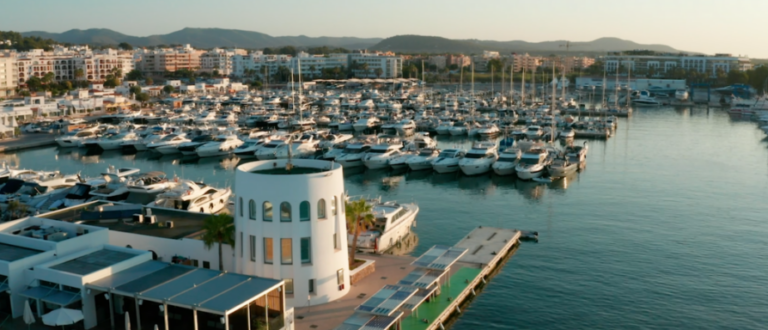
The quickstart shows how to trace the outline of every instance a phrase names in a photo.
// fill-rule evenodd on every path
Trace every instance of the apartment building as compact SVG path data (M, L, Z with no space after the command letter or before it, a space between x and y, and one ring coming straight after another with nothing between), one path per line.
M524 70L527 72L533 72L537 70L539 66L541 66L543 61L542 57L532 56L526 53L527 54L512 54L512 64L514 72L520 72Z
M359 78L396 78L400 76L402 72L403 59L399 56L386 55L375 53L359 53L355 54L348 54L350 66L353 62L359 64L357 65L368 64L368 70L357 69L353 71L355 76ZM376 70L381 68L382 72L381 76L376 75Z
M232 58L236 55L247 55L247 51L242 49L236 49L228 50L216 48L204 53L200 57L200 71L210 72L217 71L219 74L227 76L233 74L233 63Z
M0 98L7 98L14 95L17 84L16 52L5 51L7 52L0 52Z
M729 54L717 54L713 56L680 54L648 54L648 51L640 54L611 53L603 57L605 64L606 72L616 72L619 67L622 71L630 68L634 71L638 71L655 76L659 76L678 67L688 70L693 70L713 76L720 70L727 72L734 70L743 71L752 69L752 63L748 57L736 56Z
M277 72L278 67L283 66L290 66L292 56L288 55L266 55L261 51L257 51L246 55L235 55L231 58L233 70L232 76L242 77L246 75L246 70L255 72L259 77L266 71L271 75Z
M246 55L236 55L231 58L232 64L232 75L240 77L245 76L247 71L252 71L259 77L266 71L271 75L275 74L280 66L286 67L298 75L300 62L302 75L313 77L320 76L323 69L334 68L347 68L353 63L360 65L367 64L368 70L359 69L354 71L356 77L379 78L376 74L377 69L381 69L382 73L380 78L394 78L399 76L402 70L402 57L379 53L330 54L324 55L313 55L303 52L298 53L296 57L288 55L265 55L260 50Z
M551 57L544 57L540 58L540 66L543 68L551 69L554 64L557 69L565 69L565 72L571 72L575 70L587 68L588 67L595 63L595 59L588 57L582 57L570 56L566 57L558 56L553 58Z
M102 81L106 79L107 75L113 74L119 70L123 77L129 72L135 68L132 52L109 49L95 51L86 47L71 47L67 48L56 46L53 51L47 52L41 49L36 49L17 54L16 61L16 78L18 83L22 83L34 76L42 78L49 73L54 73L54 81L75 80ZM77 77L78 70L82 71L83 77Z
M161 74L166 71L172 72L183 69L195 71L200 70L202 65L201 60L204 51L194 49L188 44L181 47L174 48L142 49L137 50L133 57L139 62L139 70L152 74Z

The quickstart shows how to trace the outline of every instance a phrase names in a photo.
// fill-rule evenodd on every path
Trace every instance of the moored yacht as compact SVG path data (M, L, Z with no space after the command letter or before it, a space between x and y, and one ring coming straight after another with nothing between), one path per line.
M238 147L243 144L243 141L239 139L236 135L221 135L206 143L200 146L196 150L196 152L199 157L210 157L227 155L231 153Z
M541 177L550 161L549 153L547 149L539 147L535 147L523 153L518 164L515 168L518 178L525 180L530 180Z
M227 205L232 193L231 189L227 188L222 189L213 187L187 180L183 180L174 187L174 188L157 195L155 201L149 204L150 207L161 207L188 211L192 212L209 213L213 214L222 211Z
M515 169L519 161L522 154L520 150L516 148L508 148L499 154L499 158L497 160L492 166L492 168L495 174L503 176L510 175L515 173Z
M171 134L166 136L159 140L147 144L147 150L154 151L163 154L174 154L179 152L178 146L183 143L191 141L185 137L185 134Z
M363 158L363 162L366 167L370 169L380 169L389 167L389 162L397 153L402 147L402 143L397 139L389 140L379 144L374 145L369 149L367 153Z
M450 173L455 172L459 170L459 161L466 155L466 151L459 149L443 149L436 159L433 160L432 165L433 169L438 173Z
M459 167L464 174L469 175L477 175L485 173L491 170L491 167L498 157L496 144L489 141L482 142L479 142L474 145L459 162Z
M186 156L197 155L196 149L201 146L213 140L215 138L211 135L205 134L193 138L189 141L178 144L177 148L179 152Z
M410 169L416 171L423 170L432 169L432 164L434 160L438 158L440 151L439 149L431 148L423 148L419 153L419 154L406 160L406 163Z
M373 205L372 210L375 221L372 228L360 233L357 240L357 248L365 252L378 253L383 253L393 247L402 239L409 235L414 222L419 211L419 207L415 204L399 204L393 201L389 201L383 203L379 200L371 201ZM349 234L349 244L353 244L354 234Z

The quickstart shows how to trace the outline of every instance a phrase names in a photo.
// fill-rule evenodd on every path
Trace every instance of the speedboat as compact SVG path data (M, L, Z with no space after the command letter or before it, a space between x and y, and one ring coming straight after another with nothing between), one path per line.
M571 162L567 156L563 155L553 159L553 160L547 168L550 178L559 178L564 177L575 172L579 166L579 162Z
M408 164L407 162L410 158L415 157L418 153L415 151L407 151L399 150L391 155L389 165L392 169L397 170L408 168Z
M467 134L469 129L468 128L469 124L464 123L460 124L456 123L449 129L448 130L449 134L453 136L465 135Z
M575 131L572 127L568 126L570 127L565 127L559 134L559 138L567 140L569 139L573 139L575 136Z
M197 155L202 158L205 157L210 157L227 155L233 152L238 147L244 143L235 135L229 134L231 135L221 135L206 143L198 147L196 150Z
M157 194L167 190L175 186L177 183L168 180L165 173L158 171L153 171L146 173L139 176L134 179L128 180L127 185L127 190L132 193L149 194Z
M65 198L64 205L68 207L78 205L90 200L122 201L126 199L130 193L127 188L127 181L133 176L137 175L141 169L133 168L125 168L115 169L111 166L106 172L102 173L100 177L92 179L86 179L76 185ZM88 190L78 189L78 186L83 187Z
M437 141L431 138L428 133L422 132L418 132L411 143L409 144L408 149L419 150L425 148L437 148Z
M498 157L496 144L493 142L485 141L476 143L459 162L459 167L465 175L477 175L485 173L491 170L491 167Z
M370 169L380 169L389 167L389 162L402 147L401 143L390 140L383 143L378 144L371 147L363 158L363 162L366 167Z
M286 137L281 138L277 138L273 139L266 143L260 148L255 151L255 156L260 160L276 159L276 152L282 147L286 144Z
M55 140L60 147L75 147L79 146L78 141L86 140L87 139L91 139L97 136L95 130L77 130L68 133L63 136L56 138Z
M147 150L154 151L163 154L173 154L179 152L178 146L183 143L191 141L185 137L185 134L170 134L160 139L147 144Z
M478 135L483 138L491 138L496 136L501 132L497 125L492 123L489 123L473 128L469 134L471 136Z
M540 126L536 125L531 125L526 128L525 135L527 138L532 139L540 138L544 133L543 129Z
M436 128L436 130L437 134L442 135L446 135L450 134L450 130L453 126L454 123L451 121L444 121L439 124Z
M257 150L259 150L263 145L271 140L270 136L265 133L265 135L258 137L249 137L248 139L244 140L242 144L234 150L234 154L240 156L254 156Z
M515 168L518 178L525 180L532 180L541 177L550 161L548 150L540 147L535 147L523 153L518 164Z
M174 187L156 196L155 201L147 205L150 207L158 207L212 214L218 213L226 207L232 194L231 189L227 188L222 189L209 186L202 183L198 183L188 180L183 180Z
M632 103L641 106L659 106L662 104L656 98L652 97L648 91L635 91L632 96Z
M566 147L565 152L566 157L572 162L581 163L585 162L587 157L588 149L587 141L584 141L583 146L570 146Z
M432 165L433 169L438 173L450 173L455 172L459 170L459 161L466 155L466 151L459 149L443 149L436 159L433 160Z
M380 199L369 201L372 206L371 212L375 218L373 226L358 234L356 245L359 250L371 253L383 253L399 244L401 240L411 234L411 230L419 211L419 207L415 204L400 204L394 201L381 202ZM354 234L348 234L348 241L351 246L354 242Z
M422 170L432 169L432 164L434 160L438 158L440 151L439 149L431 148L425 148L420 151L418 155L410 158L406 161L406 163L410 169L415 171Z
M128 141L138 140L139 138L137 134L133 132L123 132L115 135L110 136L106 138L97 140L96 145L102 150L114 150L122 148L122 144Z
M492 165L492 169L495 174L503 176L510 175L515 173L515 169L520 159L522 152L517 148L508 148L499 154L499 157L496 162Z
M402 136L409 136L414 133L414 132L416 128L416 124L413 120L409 119L404 119L394 125L394 129Z
M373 116L372 117L362 118L353 124L353 127L356 132L359 132L375 128L381 125L381 122L377 117Z
M363 166L363 158L371 147L371 143L368 141L358 141L354 143L349 143L345 148L343 153L335 158L335 161L344 167L347 168Z
M188 142L183 142L179 144L177 148L179 152L181 152L184 156L188 156L197 155L196 149L201 146L209 142L214 140L214 136L206 134L204 135L197 136Z
M322 139L318 145L319 148L324 149L328 149L338 144L343 143L352 139L354 135L348 134L344 134L339 133L335 134L329 134L322 138Z

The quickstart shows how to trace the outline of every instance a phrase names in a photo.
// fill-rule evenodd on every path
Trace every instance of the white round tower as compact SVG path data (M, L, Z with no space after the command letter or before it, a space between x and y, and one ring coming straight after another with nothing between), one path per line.
M344 197L345 191L341 164L317 160L292 160L292 170L286 170L287 159L280 159L243 164L237 168L234 189L236 197L235 214L236 238L235 257L237 271L249 275L286 280L286 298L289 306L302 306L326 303L344 296L350 289Z

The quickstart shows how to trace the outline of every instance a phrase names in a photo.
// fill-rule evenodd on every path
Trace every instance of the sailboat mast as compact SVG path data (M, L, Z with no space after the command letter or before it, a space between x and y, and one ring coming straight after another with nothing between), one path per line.
M298 99L299 105L299 111L300 121L303 120L302 103L301 105L302 99L302 82L301 65L300 58L297 59L298 64L298 68L299 88L298 86L299 91L299 95Z
M525 77L525 66L523 66L522 71L522 75L521 82L522 80L521 89L521 102L523 106L525 103L526 94L525 89L526 84Z
M630 105L630 98L631 90L630 85L631 67L632 66L628 65L628 69L627 86L627 98L626 96L627 102L627 107L631 106Z
M551 104L550 113L552 115L551 128L550 132L551 142L554 143L555 129L554 113L555 109L556 86L555 79L555 70L554 59L553 61L552 70L553 74L552 87Z
M606 95L606 86L607 82L605 66L604 69L604 77L603 81L602 100L602 106L605 107L607 105L605 97Z
M620 61L617 63L616 72L615 70L616 76L615 81L616 79L614 90L615 88L615 108L618 109L619 105L618 107L619 98L618 100L619 94L619 67L621 62Z
M474 114L475 110L475 100L474 79L474 62L472 62L471 65L471 108L470 108L472 119L472 127L474 127L475 122L475 118Z
M534 72L532 74L532 102L536 102L536 83L535 79L536 75L535 69Z

